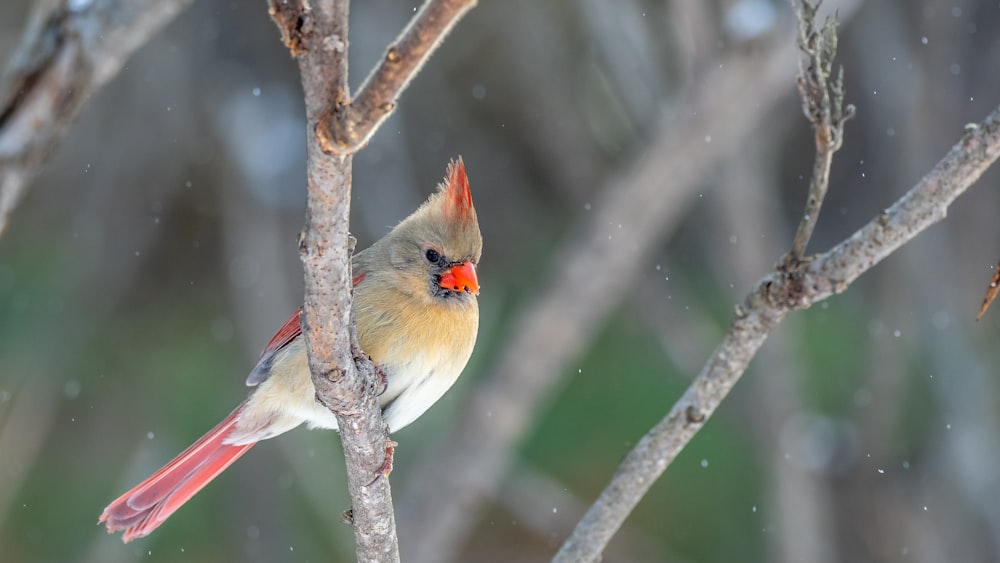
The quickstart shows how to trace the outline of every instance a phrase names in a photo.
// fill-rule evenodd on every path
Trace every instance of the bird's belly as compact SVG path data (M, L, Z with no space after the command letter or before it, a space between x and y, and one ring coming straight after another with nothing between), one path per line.
M307 404L301 404L295 409L294 414L302 418L306 422L308 429L327 429L338 430L338 425L335 415L315 398L315 390L311 401Z
M269 438L289 430L305 421L309 428L338 429L337 421L333 413L318 401L309 371L304 343L297 340L281 351L270 375L258 387L248 401L235 432L227 441L236 444ZM447 356L437 354L417 353L406 362L379 366L387 375L388 387L379 398L385 420L391 433L399 430L412 422L427 410L454 384L465 365L469 355Z
M442 361L438 358L430 358L420 355L408 363L392 367L384 367L388 380L388 387L381 398L384 418L391 433L408 425L430 408L457 380L463 365L457 365L452 361Z
M310 374L304 341L297 339L277 353L267 376L254 391L243 408L235 429L227 439L227 443L240 444L270 438L285 432L305 422L309 428L337 429L337 421L332 412L317 401Z

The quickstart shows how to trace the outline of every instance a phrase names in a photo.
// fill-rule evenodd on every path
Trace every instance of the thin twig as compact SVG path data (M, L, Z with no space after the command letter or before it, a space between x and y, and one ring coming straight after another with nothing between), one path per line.
M300 240L300 252L305 272L305 289L303 327L317 399L337 416L348 472L349 489L353 503L351 517L357 543L356 552L359 561L399 561L399 556L389 478L372 480L375 470L383 464L388 436L379 407L374 366L358 344L352 305L350 259L353 248L348 230L353 157L385 117L370 118L373 111L362 111L370 105L351 106L348 82L348 22L349 0L297 1L269 0L269 13L279 29L283 41L299 62L304 92L308 127L317 133L307 148L307 178L308 200L307 223ZM361 102L380 108L385 106L384 99L394 100L458 19L475 2L439 1L429 1L397 40L362 92ZM347 121L355 132L357 123L363 125L364 137L360 142L338 143L339 151L329 151L326 124L331 115L341 115L346 107L369 121Z
M994 269L994 272L989 283L982 302L976 317L977 321L981 320L989 307L1000 292L1000 262Z
M330 109L330 113L319 122L317 133L321 145L326 152L333 154L353 154L365 145L382 122L389 117L396 106L396 99L422 67L436 48L462 16L476 4L478 0L427 0L397 39L388 48L380 63L374 68L361 87L355 98Z
M754 437L754 449L763 454L768 473L765 487L769 517L774 524L769 524L767 560L795 562L828 563L844 559L843 553L830 531L833 525L833 510L831 485L825 472L808 470L800 464L788 462L788 442L782 438L790 432L806 432L797 421L808 414L798 389L796 374L806 369L789 336L800 333L804 318L790 318L787 323L794 325L776 333L754 359L756 376L751 376L742 391L751 390L742 403L751 405L753 414L747 417ZM730 187L710 204L719 210L718 223L708 228L729 229L735 233L760 233L758 244L743 244L730 260L718 261L714 275L719 279L733 277L748 284L757 280L763 266L771 262L785 240L784 225L776 206L770 204L779 195L775 151L785 133L785 124L793 115L776 116L768 130L759 132L758 144L749 148L727 165L721 183ZM767 408L754 408L757 400L767 401ZM724 255L727 251L719 248L714 255ZM687 372L697 374L700 364ZM711 340L719 341L721 334Z
M31 15L20 45L5 69L0 84L0 236L6 230L10 215L42 164L77 116L85 101L117 73L131 54L174 18L192 0L93 0L89 2L63 2L39 2Z
M789 311L808 307L846 289L857 278L932 224L944 218L951 203L969 187L1000 155L1000 110L998 106L981 124L967 126L965 135L923 179L892 206L850 237L827 252L789 269L780 268L764 278L737 311L729 331L692 384L667 415L645 435L619 466L611 481L554 558L558 562L596 561L611 537L653 483L704 424L738 380L763 341Z
M828 19L820 29L816 27L815 20L821 1L800 0L791 0L799 20L797 44L806 57L799 60L798 88L803 105L803 111L814 127L816 154L804 213L793 239L791 250L786 260L791 265L803 259L807 245L812 236L828 188L830 170L834 153L842 146L845 122L854 116L855 110L853 105L844 106L843 68L839 68L836 78L832 77L832 62L836 55L837 47L836 20Z

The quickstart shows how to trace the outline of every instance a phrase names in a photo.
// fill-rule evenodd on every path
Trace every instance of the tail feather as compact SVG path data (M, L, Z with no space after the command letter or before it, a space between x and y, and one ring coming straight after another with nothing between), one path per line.
M237 459L252 447L253 443L242 445L231 445L223 443L234 427L243 405L158 471L111 503L102 513L99 522L106 524L109 532L124 531L122 538L124 542L147 535L153 531L181 506Z

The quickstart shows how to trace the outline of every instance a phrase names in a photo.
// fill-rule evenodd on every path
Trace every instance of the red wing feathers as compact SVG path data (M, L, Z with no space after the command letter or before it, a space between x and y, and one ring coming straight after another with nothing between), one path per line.
M301 315L304 310L300 307L289 317L264 348L257 363L246 380L246 385L255 386L266 380L270 373L270 360L276 353L302 334L301 321ZM352 282L352 286L356 286L366 278L366 272L355 272Z
M270 356L288 344L302 333L301 324L301 315L304 310L300 307L289 317L264 348L260 356L262 360L266 357ZM352 287L357 286L366 276L365 272L356 272L352 280Z
M302 311L301 306L289 317L264 348L260 356L261 360L272 355L285 346L301 334L301 323L300 319Z
M246 382L246 386L255 386L263 382L269 377L271 369L271 363L275 353L286 346L301 334L301 318L302 308L300 307L289 317L264 348L257 363L248 376Z

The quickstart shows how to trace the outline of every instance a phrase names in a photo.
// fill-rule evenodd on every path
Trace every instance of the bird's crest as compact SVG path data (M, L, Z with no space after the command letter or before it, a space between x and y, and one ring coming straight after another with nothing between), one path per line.
M445 216L449 219L464 222L475 222L476 217L469 184L463 160L461 156L450 162L447 171L447 177L442 188L444 194L443 209Z

